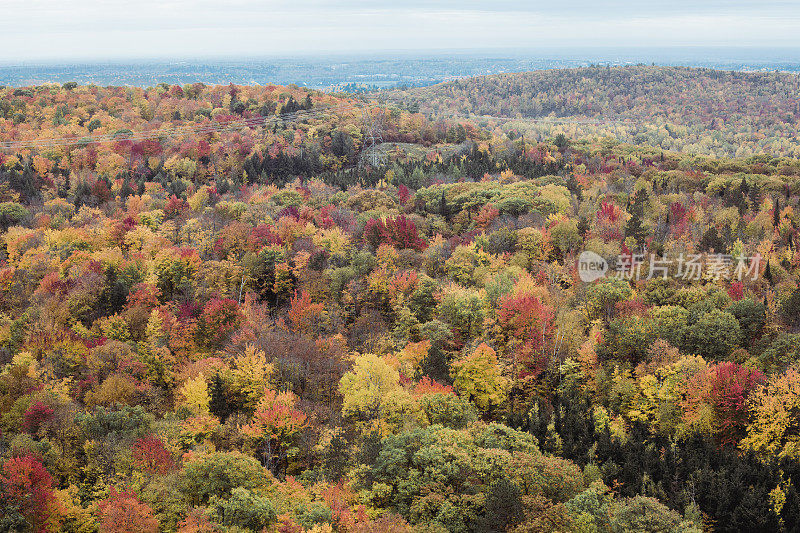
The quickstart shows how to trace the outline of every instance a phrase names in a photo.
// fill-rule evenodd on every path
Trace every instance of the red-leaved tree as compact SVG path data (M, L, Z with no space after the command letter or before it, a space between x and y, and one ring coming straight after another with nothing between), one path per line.
M32 434L36 434L42 425L53 417L54 411L52 408L41 402L37 401L27 409L23 416L22 430L27 433Z
M188 203L180 198L173 194L169 199L164 209L165 215L168 219L174 218L178 216L188 209Z
M733 362L726 362L717 364L710 376L709 402L713 407L719 423L719 439L722 444L736 444L744 435L748 420L748 413L747 402L750 394L764 383L765 375L757 369L742 366Z
M159 522L154 516L152 508L148 505L140 501L134 493L126 491L118 491L112 487L108 498L98 503L98 513L100 521L99 528L99 533L159 533Z
M321 303L314 303L310 295L307 291L303 290L299 294L295 291L294 295L290 301L290 308L288 312L288 317L291 322L292 330L296 332L303 332L309 330L321 316L324 310L324 305Z
M744 286L742 282L737 281L730 284L728 291L727 291L730 297L735 301L740 301L744 296Z
M380 219L370 219L365 226L363 234L365 240L376 249L381 244L385 243L399 249L403 249L408 248L418 250L423 250L427 246L424 240L420 237L415 223L404 216L403 214L394 219L388 219L384 221Z
M547 364L549 358L545 353L544 348L548 339L552 336L553 322L555 315L552 308L544 304L537 298L529 294L518 294L501 297L498 318L500 326L506 340L507 349L514 354L515 372L517 363L524 365L523 374L536 376L543 371Z
M3 463L2 474L0 474L0 487L3 491L0 495L0 513L8 520L15 514L27 521L36 533L40 533L59 530L61 519L61 506L54 492L52 477L39 459L31 453L22 457L9 458Z
M536 349L540 349L551 332L554 313L552 308L544 304L536 297L529 294L508 295L500 299L500 309L498 313L499 322L505 333L510 337L523 342L533 342Z
M203 336L208 344L213 347L220 347L239 326L243 318L237 302L231 299L221 299L217 298L208 302L204 308L199 321L199 326Z
M398 185L398 199L401 205L405 205L411 197L411 193L409 189L403 184Z
M150 436L138 439L134 442L132 456L135 465L143 471L149 474L155 474L164 475L175 469L176 465L172 455L161 440L153 436Z

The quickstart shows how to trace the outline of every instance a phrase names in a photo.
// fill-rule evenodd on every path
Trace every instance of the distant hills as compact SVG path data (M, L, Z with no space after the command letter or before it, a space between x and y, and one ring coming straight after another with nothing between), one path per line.
M611 136L639 144L648 144L665 149L714 155L745 156L755 153L767 153L800 156L800 142L797 136L797 122L800 117L800 76L787 73L750 73L679 67L642 66L596 67L544 70L520 73L500 74L461 79L427 87L384 93L393 101L439 117L486 115L515 119L511 126L535 135L551 136L558 132L576 136Z
M32 62L0 62L0 84L15 87L75 81L80 84L151 87L163 83L184 85L188 83L225 84L293 84L318 89L336 89L349 84L385 89L424 86L464 77L511 72L524 72L544 69L586 67L594 64L616 66L643 64L671 65L737 71L773 71L800 72L800 49L746 49L689 47L673 48L638 48L634 50L594 47L589 48L562 48L527 50L484 50L347 52L311 55L214 58L185 58Z

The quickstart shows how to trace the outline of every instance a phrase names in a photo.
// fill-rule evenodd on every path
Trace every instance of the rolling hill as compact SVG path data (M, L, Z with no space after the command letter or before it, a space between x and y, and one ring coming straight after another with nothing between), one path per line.
M626 142L652 145L663 149L718 156L747 156L758 153L799 156L800 148L796 124L800 114L800 78L795 74L734 72L678 67L632 66L628 67L596 67L550 70L474 77L427 87L386 93L391 100L439 117L491 116L504 118L509 127L540 136L552 136L561 132L573 137L612 136Z

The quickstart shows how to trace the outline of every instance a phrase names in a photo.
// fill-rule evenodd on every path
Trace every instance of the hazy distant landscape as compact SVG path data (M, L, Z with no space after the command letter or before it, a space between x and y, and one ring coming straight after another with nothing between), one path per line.
M652 64L699 67L741 71L800 71L800 56L796 49L726 49L702 47L690 48L643 48L635 51L610 48L579 49L575 48L532 50L462 51L427 53L389 52L370 54L349 53L257 58L101 61L77 63L65 62L12 62L0 63L0 84L13 86L34 85L51 82L61 83L72 81L84 84L149 87L159 83L180 84L199 82L210 84L293 84L318 89L337 89L350 83L349 91L358 88L392 88L406 86L423 86L469 76L558 68L588 66L592 64L615 65Z

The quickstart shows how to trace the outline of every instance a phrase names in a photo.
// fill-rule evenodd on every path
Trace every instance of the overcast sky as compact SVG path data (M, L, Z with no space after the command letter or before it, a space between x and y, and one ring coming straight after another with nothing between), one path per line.
M412 0L408 1L318 0L273 1L229 0L0 0L0 62L16 62L47 59L151 58L258 55L348 51L564 47L605 46L634 47L671 46L721 46L800 47L800 0L785 0L551 0L545 1Z

